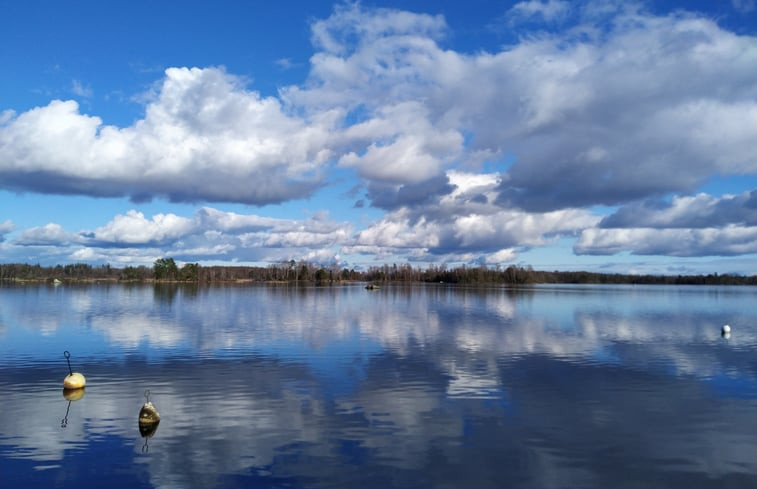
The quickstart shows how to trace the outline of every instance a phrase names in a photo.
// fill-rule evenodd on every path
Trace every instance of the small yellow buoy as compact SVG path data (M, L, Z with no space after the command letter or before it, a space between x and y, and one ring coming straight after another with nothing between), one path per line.
M64 389L80 389L85 387L86 381L85 377L80 373L74 372L67 375L64 379Z
M64 389L68 390L75 389L80 389L85 387L86 381L85 377L80 373L71 371L70 360L70 353L65 350L64 355L67 361L69 369L69 373L64 379Z

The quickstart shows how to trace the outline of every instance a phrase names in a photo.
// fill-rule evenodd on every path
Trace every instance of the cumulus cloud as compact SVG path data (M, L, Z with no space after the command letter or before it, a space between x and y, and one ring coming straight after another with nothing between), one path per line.
M301 220L268 218L252 214L241 214L205 207L195 212L191 217L159 213L149 217L136 210L117 215L99 228L72 233L55 223L23 230L11 243L16 249L31 246L47 246L49 256L61 256L67 261L96 261L126 264L148 264L165 255L193 261L220 259L244 261L264 261L273 262L294 258L298 260L306 257L333 262L339 251L339 247L352 242L354 231L350 223L333 221L326 212L317 212L308 218ZM8 220L0 230L12 227Z
M452 168L452 162L474 160L476 155L513 155L515 162L503 177L498 203L537 212L601 204L613 205L670 193L691 191L715 173L723 175L753 174L757 169L753 148L753 122L757 109L753 96L753 67L757 60L754 38L730 33L709 19L679 12L661 16L646 12L638 5L603 10L587 3L564 31L525 38L501 51L470 55L442 48L445 25L428 15L404 13L398 29L387 28L396 11L366 10L357 5L342 7L331 18L313 24L321 51L312 57L308 84L281 92L287 103L315 109L339 107L346 112L358 110L359 120L339 136L354 144L366 133L380 135L378 141L359 144L357 149L342 156L341 165L356 167L363 177L374 182L391 179L397 184L430 179ZM516 9L553 17L565 8L562 2L521 2ZM412 113L412 125L402 126L402 116L388 116L391 110ZM439 152L428 144L436 139L449 141ZM406 165L401 155L411 155L417 165ZM466 134L462 147L454 138ZM414 25L412 32L400 27Z
M558 39L541 40L522 44L504 56L523 62L526 54L533 57L533 92L525 94L526 104L520 107L524 114L525 127L515 145L519 159L508 172L510 178L502 184L501 202L534 210L553 209L568 205L616 204L671 192L690 191L715 173L735 175L753 173L757 168L750 136L757 105L747 93L752 82L748 81L747 66L757 59L753 40L732 35L706 20L679 16L658 17L640 16L621 23L624 27L611 31L603 42L576 42L567 48L561 47ZM735 76L722 80L722 72L732 68ZM712 86L723 86L724 92L713 92Z
M313 43L322 53L342 56L357 52L362 48L395 36L408 36L412 38L424 39L428 38L437 39L445 35L446 23L443 17L439 15L434 16L390 9L376 9L369 11L362 9L359 4L345 4L336 6L332 15L326 19L315 21L311 26Z
M496 174L473 174L451 170L447 177L452 190L434 198L428 205L405 206L388 213L382 218L357 234L354 247L348 247L349 252L385 255L395 253L408 254L417 259L433 260L445 255L452 261L479 261L487 263L499 263L513 260L516 256L515 248L526 248L545 244L553 237L578 234L583 230L595 226L599 219L587 211L579 209L566 209L537 214L514 209L502 209L493 203L500 180Z
M353 144L360 143L362 155L352 151L339 158L339 164L346 167L355 167L360 175L371 181L395 183L415 183L438 176L443 168L462 153L463 145L463 137L458 131L435 128L428 119L427 109L417 102L406 102L393 106L378 109L376 116L368 121L353 125L344 131L343 138Z
M166 250L156 247L102 247L94 245L91 246L85 243L79 243L72 246L66 246L62 244L54 244L47 248L47 255L55 259L55 263L68 262L110 263L120 266L145 265L152 265L156 259L166 257ZM198 258L192 257L193 262Z
M143 213L131 210L125 215L118 215L106 225L99 228L86 236L96 243L109 244L158 244L174 240L191 232L195 227L194 222L190 219L180 217L173 214L157 214L151 219L146 219Z
M0 223L0 243L4 241L6 239L6 235L13 231L15 227L12 221L8 219L3 222Z
M507 248L495 252L490 254L483 257L483 263L487 265L498 264L503 263L510 262L514 261L517 256L517 252L512 248Z
M24 246L66 245L79 240L77 236L64 230L64 228L58 224L54 223L49 223L40 227L33 227L25 230L17 237L13 240L14 244Z
M170 68L146 110L145 118L126 128L103 125L100 118L81 114L75 101L55 101L20 114L5 116L0 131L0 174L4 188L13 190L100 196L128 196L135 200L164 197L174 201L228 201L263 204L305 197L321 185L320 172L329 155L325 144L328 122L323 119L306 121L287 115L278 100L245 89L241 80L219 68Z
M417 184L438 178L457 165L480 161L481 155L512 155L515 161L501 181L499 204L534 212L601 204L614 205L671 193L690 192L712 175L753 174L757 169L753 140L753 123L757 108L753 95L756 39L726 31L711 20L682 12L654 16L638 6L608 10L601 24L597 24L597 3L580 7L564 30L526 38L498 51L467 54L442 47L448 29L443 17L352 4L337 6L330 17L311 24L313 48L308 79L301 85L282 88L278 97L263 97L245 87L245 81L218 68L169 68L146 107L144 118L125 128L104 125L99 117L82 114L74 101L55 101L20 114L4 113L0 127L0 175L3 187L12 190L130 197L136 200L163 197L176 201L212 201L266 204L307 197L324 183L330 162L355 170L366 183L376 186ZM511 11L522 16L556 19L568 9L566 2L533 0L517 3ZM374 194L382 207L381 192Z
M624 206L602 220L597 228L584 230L573 248L577 254L609 255L624 252L640 255L661 255L687 257L700 256L731 256L757 253L757 190L736 195L717 197L702 193L691 196L677 196L668 201L652 200L637 202Z
M251 231L269 229L280 224L281 220L254 215L247 215L230 212L226 212L208 207L203 207L196 212L195 217L202 229L210 229L228 232L234 232Z
M643 201L630 204L621 208L601 221L600 227L609 228L643 227L656 228L696 228L719 227L731 224L738 225L757 226L757 190L737 195L725 195L719 198L702 193L692 196L674 196L670 202L658 201Z
M187 217L169 213L150 216L136 210L114 216L110 221L94 229L72 233L55 224L24 230L13 241L14 247L46 246L50 256L66 256L68 260L109 262L123 264L147 264L164 255L189 260L224 260L274 262L291 259L309 259L324 263L336 263L343 255L369 253L384 257L393 256L412 261L456 261L494 264L514 260L518 250L542 244L557 236L572 235L596 224L597 218L586 211L573 209L550 212L540 216L516 210L503 210L491 202L499 178L494 174L486 175L452 172L442 181L445 191L416 206L400 206L358 232L351 223L335 221L326 212L317 212L302 220L268 218L253 214L242 214L204 207Z
M412 206L433 203L443 196L450 193L454 188L449 182L447 175L440 175L421 182L398 185L375 183L368 185L368 194L374 206L385 209L395 209L406 206Z
M73 235L56 228L26 230L14 241L18 246L63 243L97 249L161 248L179 254L187 250L247 259L278 258L296 253L374 253L424 259L445 256L488 263L514 258L518 250L542 245L560 236L580 236L575 248L578 253L656 253L681 256L751 253L755 193L719 197L693 193L713 176L756 175L754 74L757 46L754 36L734 34L701 15L678 11L658 16L635 3L529 0L516 3L507 15L532 27L534 19L552 24L552 30L521 36L517 42L493 51L459 52L445 46L448 28L442 16L344 4L311 25L313 49L307 79L266 98L248 87L248 82L219 68L168 68L146 100L144 117L127 127L108 126L99 117L82 113L76 101L57 101L17 114L9 110L0 114L0 187L11 191L131 197L135 202L156 197L185 202L233 202L261 205L309 197L328 182L331 170L354 172L364 193L350 197L356 207L369 205L389 212L357 233L350 225L316 217L300 221L230 213L207 207L188 218L169 214L147 217L134 210L98 228ZM622 206L602 221L588 209L596 205ZM502 164L501 174L481 173L482 163ZM753 2L734 2L743 11Z
M727 256L757 253L757 226L744 227L730 225L722 228L676 229L633 228L623 229L585 229L573 249L578 254L608 255L627 251L639 255L663 255L684 257L701 256Z

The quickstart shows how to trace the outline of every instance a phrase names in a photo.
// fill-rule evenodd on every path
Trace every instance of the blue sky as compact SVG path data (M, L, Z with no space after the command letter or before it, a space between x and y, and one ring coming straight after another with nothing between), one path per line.
M179 262L265 264L293 259L363 268L384 263L496 265L530 265L537 269L580 269L629 273L757 273L757 5L754 0L641 2L536 0L471 2L128 2L0 2L0 262L150 265L157 257L172 256Z

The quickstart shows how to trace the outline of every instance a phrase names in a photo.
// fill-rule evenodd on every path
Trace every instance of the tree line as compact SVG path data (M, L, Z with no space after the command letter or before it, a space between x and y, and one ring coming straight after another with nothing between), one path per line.
M421 269L405 265L386 265L371 268L363 274L365 280L378 283L409 283L416 282L462 284L474 285L479 284L525 285L532 284L621 284L696 285L757 285L757 275L748 276L729 274L670 275L602 273L583 271L538 271L529 266L523 267L512 265L505 268L497 267L492 268L483 266L473 267L462 266L450 268L434 265Z
M33 281L106 281L139 282L147 281L209 283L275 283L301 285L324 285L351 282L369 282L378 284L401 283L439 283L469 285L523 285L543 283L562 284L649 284L672 285L757 285L757 275L748 276L731 274L681 275L646 275L614 274L579 271L537 271L532 268L512 265L505 268L480 266L476 267L461 266L449 268L443 265L432 265L425 268L412 267L408 264L375 266L364 270L349 269L335 265L326 267L308 262L291 260L264 266L202 266L197 263L187 263L179 267L173 258L156 259L152 267L140 266L113 267L109 265L70 264L47 267L36 264L0 264L0 280Z

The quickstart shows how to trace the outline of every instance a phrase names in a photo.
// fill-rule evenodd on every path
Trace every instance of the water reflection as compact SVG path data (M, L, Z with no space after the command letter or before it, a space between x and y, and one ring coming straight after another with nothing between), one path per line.
M611 288L458 289L447 287L384 287L369 293L359 287L306 289L241 287L55 287L0 287L0 315L7 326L0 349L5 410L35 421L31 424L0 416L0 471L29 486L46 486L48 471L72 485L91 475L73 461L106 456L98 480L113 484L119 472L152 487L200 487L257 485L400 487L600 487L634 485L693 487L754 485L757 462L755 408L757 404L757 307L755 289ZM60 351L75 348L78 368L87 375L87 394L74 403L60 396ZM159 435L133 426L148 386L162 413ZM57 318L53 329L40 330L35 321ZM721 324L735 325L732 338L720 337Z

